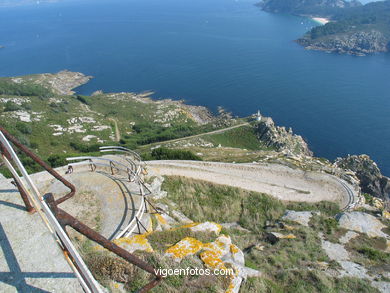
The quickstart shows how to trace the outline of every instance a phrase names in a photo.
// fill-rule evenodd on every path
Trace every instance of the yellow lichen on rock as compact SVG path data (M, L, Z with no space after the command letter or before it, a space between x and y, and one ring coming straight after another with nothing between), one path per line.
M167 224L167 222L161 215L161 214L156 213L155 216L157 220L160 224L165 225Z
M177 243L166 250L166 254L173 257L174 259L179 260L189 255L192 255L196 253L202 249L203 245L203 243L194 238L190 237L186 237Z
M233 244L231 244L230 247L230 252L233 254L235 254L239 252L240 251L238 247Z
M148 243L147 236L151 233L147 233L139 235L134 235L128 238L120 238L113 241L114 243L130 252L133 252L138 250L143 251L149 252L153 252L153 249L149 242Z

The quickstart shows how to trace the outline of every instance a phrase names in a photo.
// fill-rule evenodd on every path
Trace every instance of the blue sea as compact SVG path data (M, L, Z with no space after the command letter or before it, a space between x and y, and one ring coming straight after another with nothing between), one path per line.
M58 71L65 69L82 72L95 77L90 83L78 89L81 94L88 94L100 89L106 92L154 90L156 98L185 99L188 103L207 106L214 111L219 104L240 117L249 115L259 110L265 115L273 117L277 124L291 127L308 141L315 155L331 159L349 154L368 154L377 161L384 174L390 175L390 54L380 54L364 57L331 54L305 50L293 41L317 24L310 19L285 15L275 15L266 13L254 6L255 0L88 0L64 0L59 2L0 8L0 44L5 46L0 52L0 76L9 76Z

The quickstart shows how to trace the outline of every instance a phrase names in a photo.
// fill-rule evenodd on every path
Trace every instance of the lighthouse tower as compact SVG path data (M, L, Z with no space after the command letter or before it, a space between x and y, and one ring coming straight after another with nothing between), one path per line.
M259 109L256 115L256 121L260 122L262 117L260 112Z

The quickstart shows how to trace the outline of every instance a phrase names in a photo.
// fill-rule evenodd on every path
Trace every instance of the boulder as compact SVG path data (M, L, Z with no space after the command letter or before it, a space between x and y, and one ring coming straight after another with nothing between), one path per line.
M385 225L381 223L378 219L371 215L363 212L359 212L353 211L355 212L347 212L339 214L337 217L340 227L350 230L366 234L370 237L381 237L388 238L390 236L380 230L386 227Z
M329 258L332 260L339 261L349 260L349 254L347 250L345 249L343 245L334 243L328 241L322 240L321 242L321 246L324 250Z
M309 223L313 213L309 211L298 211L288 210L282 218L282 220L287 220L295 222L300 224L304 226L309 226Z
M339 241L340 243L345 244L347 243L352 239L358 236L359 234L355 232L351 231L349 231L339 239Z

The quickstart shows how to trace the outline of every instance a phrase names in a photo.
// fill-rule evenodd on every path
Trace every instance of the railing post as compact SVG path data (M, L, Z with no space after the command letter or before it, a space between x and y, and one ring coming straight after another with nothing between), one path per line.
M16 187L17 187L23 201L26 208L27 212L32 213L36 212L35 211L34 207L33 207L28 198L27 193L18 182L14 176L13 175L14 182ZM11 156L4 146L0 143L0 150L3 156L11 163L12 163L12 158Z

